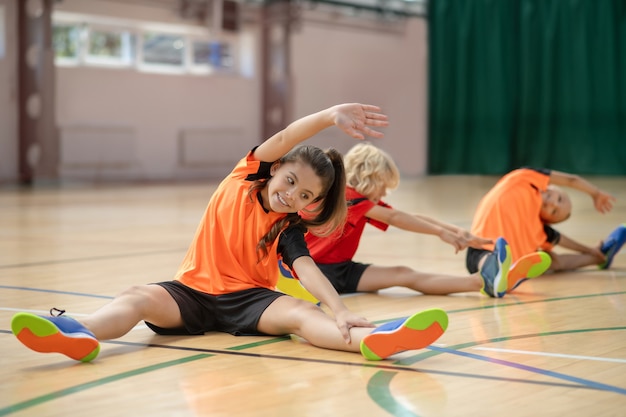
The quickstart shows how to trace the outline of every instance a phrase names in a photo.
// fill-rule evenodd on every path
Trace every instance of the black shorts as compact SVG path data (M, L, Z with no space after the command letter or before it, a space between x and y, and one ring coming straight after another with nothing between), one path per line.
M477 249L469 247L468 246L466 254L466 267L469 272L472 273L478 272L478 266L481 259L487 254L493 253L492 251L481 249Z
M346 262L331 264L317 264L317 265L334 287L339 294L357 293L357 287L363 273L370 265L351 261L346 261Z
M210 331L226 332L237 336L242 335L262 335L257 330L258 322L265 309L274 301L285 294L263 288L254 288L228 294L214 296L193 289L177 281L155 283L168 291L179 307L184 326L179 328L161 328L146 321L146 325L159 335L200 335Z

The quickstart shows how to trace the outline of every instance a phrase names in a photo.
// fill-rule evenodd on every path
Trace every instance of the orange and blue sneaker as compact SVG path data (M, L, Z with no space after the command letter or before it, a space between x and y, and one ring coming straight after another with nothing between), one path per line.
M11 321L11 328L14 335L27 347L35 351L45 353L61 353L77 361L88 362L96 358L100 350L100 345L94 334L73 318L62 315L65 310L51 309L51 317L45 317L25 312L21 312L14 315ZM56 317L52 311L60 312Z
M511 292L524 282L529 279L535 278L540 276L548 270L551 264L551 258L549 254L542 251L532 253L523 256L511 266L508 276L508 287L507 292Z
M491 297L500 298L504 296L507 291L509 270L512 257L510 247L504 238L501 237L496 240L494 251L488 255L479 272L483 282L483 286L480 292Z
M626 224L622 224L615 229L603 242L600 248L601 252L606 256L606 261L602 264L598 265L600 269L608 269L613 261L614 257L619 251L622 247L626 241Z
M376 361L384 359L394 354L410 350L422 349L428 346L437 340L446 331L448 324L448 317L446 312L440 309L429 309L415 314L409 317L386 323L374 329L371 333L364 337L360 344L360 349L363 356L369 360Z

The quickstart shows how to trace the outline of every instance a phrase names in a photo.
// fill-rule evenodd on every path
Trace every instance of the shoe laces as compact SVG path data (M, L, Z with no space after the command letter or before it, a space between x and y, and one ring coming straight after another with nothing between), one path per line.
M53 307L49 311L51 316L56 317L63 315L66 311L64 310Z

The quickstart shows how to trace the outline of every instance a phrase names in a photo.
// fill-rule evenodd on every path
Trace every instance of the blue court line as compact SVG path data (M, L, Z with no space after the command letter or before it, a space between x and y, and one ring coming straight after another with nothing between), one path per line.
M388 371L394 371L394 373L405 372L431 374L506 382L516 382L526 384L555 387L595 389L591 387L581 387L577 384L548 382L544 381L530 381L517 378L502 377L429 369L423 369L407 366L398 365L399 362L391 363L383 361L365 362L355 362L325 359L318 359L249 352L243 352L243 350L266 344L281 342L289 340L288 338L272 338L264 341L227 348L217 349L167 345L153 343L133 342L118 340L110 340L102 341L101 344L163 349L170 350L188 352L209 354L214 356L225 355L269 359L284 360L296 362L316 363L321 364L358 367L371 368ZM0 329L0 334L12 335L12 331Z
M36 288L20 287L14 286L0 285L0 289L8 289L13 290L28 291L48 293L62 294L87 297L96 298L111 299L115 298L112 296L107 296L94 294L74 292L67 291L55 290Z
M370 368L380 370L369 379L367 386L367 392L374 401L386 411L397 417L419 417L393 398L390 388L391 379L400 372L408 372L490 380L505 382L514 382L544 386L601 390L606 390L601 386L580 385L576 380L574 384L568 383L558 383L543 381L532 381L515 378L506 378L446 371L428 370L377 362L373 363L353 362L262 354L238 351L238 347L227 348L230 350L200 348L141 343L113 340L102 342L107 344L149 347L200 353L208 357L222 354L239 356L324 364ZM142 368L138 371L107 377L97 381L79 385L63 391L46 394L36 398L0 410L0 416L14 412L21 408L25 408L90 388L94 388L106 383L118 380L151 370L160 368L163 364L159 364ZM283 337L279 339L270 339L264 343L270 343L287 340ZM265 342L240 345L241 348L252 347ZM0 333L13 334L7 330L0 330ZM441 350L441 353L455 353L448 350ZM432 352L433 355L440 354Z
M0 264L0 269L21 268L50 265L56 265L72 263L86 262L90 261L109 260L140 256L149 256L157 254L172 253L185 253L186 247L181 249L169 249L157 250L148 252L130 253L116 254L69 259L41 261L18 264Z
M595 382L554 372L505 361L497 360L484 356L464 352L460 352L453 349L436 348L431 345L432 351L415 356L421 359L413 360L407 359L395 362L398 364L410 362L415 362L443 353L450 353L482 360L511 366L549 376L574 382L576 387L583 389L592 389L615 392L626 396L626 390L621 388ZM616 292L581 295L529 301L519 301L511 303L500 303L488 306L484 306L448 311L448 313L452 313L504 307L535 303L541 303L575 299L626 294L626 290ZM376 389L368 386L368 392L373 400L386 411L390 411L389 407L393 406L394 411L393 415L398 415L415 417L415 414L405 409L392 398L387 397L384 398L376 394ZM400 370L410 370L420 372L450 374L445 372L422 371L412 368L391 367L378 365L372 367ZM589 329L537 334L531 336L543 336L560 333L606 330L617 330L622 328L614 329ZM104 296L56 291L49 291L54 292L104 298L113 298ZM319 361L313 360L313 362L336 363L346 365L356 365L351 363L342 363L338 361ZM527 335L497 338L502 340L527 337ZM463 347L481 344L481 342L475 342L456 346ZM287 357L274 356L268 355L276 359L296 359ZM476 378L486 378L480 375L456 375L460 376L470 376ZM389 383L395 373L383 379ZM19 287L0 286L0 288L7 288L20 289ZM388 384L386 388L378 385L378 389L388 390ZM249 354L252 356L264 357L264 355ZM196 349L200 351L212 351L208 349ZM564 384L556 384L544 383L548 385L566 385ZM36 289L22 288L31 291L37 291ZM165 347L167 346L147 345L154 347ZM213 351L213 353L226 353L224 352ZM517 381L528 383L531 381ZM359 364L364 367L368 364ZM197 350L192 348L188 350ZM372 378L376 378L375 374Z
M551 371L517 363L476 354L452 349L433 346L429 346L428 349L444 353L447 353L470 358L497 364L531 372L568 381L595 389L600 390L614 392L622 395L626 395L626 389L585 379L572 376L557 372Z
M450 314L473 311L507 307L539 303L553 302L567 300L600 297L626 294L626 291L618 291L616 292L601 293L580 295L525 301L520 301L505 303L499 303L491 305L465 308L445 311ZM85 293L66 291L24 287L4 285L0 285L0 289L4 289L50 293L62 294L89 297L94 298L113 299L113 296L109 296ZM395 318L375 321L375 323L383 323L400 319L406 317L399 317Z
M454 348L465 348L487 343L500 341L569 333L576 333L592 331L626 330L626 326L616 328L606 328L564 331L519 336L503 337L476 342L471 342L457 345L453 348L445 348L432 346L426 347L431 351L416 355L412 357L394 362L394 364L409 365L443 353L448 353L511 367L543 375L570 382L575 385L565 383L556 385L566 386L579 389L589 389L613 392L626 396L626 389L564 374L521 364L466 352L460 351ZM398 372L380 371L372 376L368 382L368 393L371 399L384 410L397 417L420 417L400 404L394 400L389 388L392 379ZM507 380L507 382L538 383L541 381L534 381L506 378L491 377L474 374L461 376L469 376L475 378ZM426 373L442 374L442 372L427 370Z

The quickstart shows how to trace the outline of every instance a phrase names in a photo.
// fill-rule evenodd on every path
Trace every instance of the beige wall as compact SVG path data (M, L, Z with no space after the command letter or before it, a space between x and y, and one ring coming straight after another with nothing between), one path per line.
M302 116L322 107L342 102L364 102L381 106L390 118L390 126L384 130L386 138L374 141L377 145L391 153L403 173L408 176L423 175L426 170L426 27L424 19L413 19L394 25L395 30L384 32L379 25L368 28L343 27L339 24L325 24L314 21L305 21L301 29L292 35L292 58L294 86L294 111L296 116ZM321 134L315 142L324 146L333 146L343 152L354 144L353 140L330 130Z
M117 69L86 67L57 67L56 111L61 140L61 176L66 179L77 178L88 180L166 180L221 177L230 170L238 158L260 141L260 98L258 26L252 17L239 34L248 61L255 63L247 71L247 76L218 74L209 76L148 74L129 69ZM426 169L426 30L424 20L416 18L398 22L384 23L363 19L356 25L353 21L305 11L302 22L293 30L291 42L292 95L291 114L296 118L339 102L358 101L381 105L393 123L385 131L388 137L376 143L394 155L403 174L412 176L424 174ZM146 6L147 2L132 4L102 0L65 0L57 4L57 10L87 14L158 21L172 24L191 23L181 20L173 8ZM17 158L15 154L17 139L14 127L0 133L0 182L13 179ZM330 128L313 141L320 146L333 146L344 152L355 142ZM6 98L11 95L11 75L6 75L7 58L0 63L0 105L11 107ZM0 116L0 123L15 126L16 115Z

